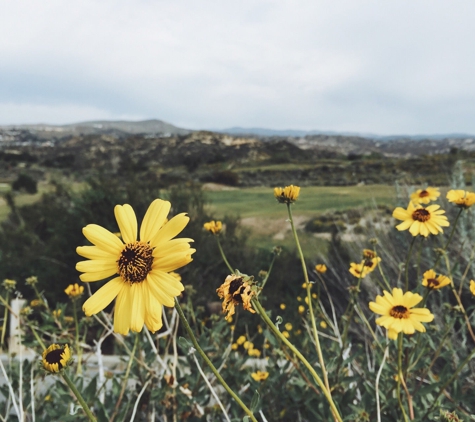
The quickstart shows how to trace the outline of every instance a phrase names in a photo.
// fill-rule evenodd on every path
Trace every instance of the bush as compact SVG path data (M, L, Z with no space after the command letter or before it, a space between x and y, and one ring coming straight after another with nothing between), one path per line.
M24 173L18 175L17 179L12 183L12 189L15 191L24 191L30 194L34 194L37 193L37 182L33 178L26 174L22 174Z

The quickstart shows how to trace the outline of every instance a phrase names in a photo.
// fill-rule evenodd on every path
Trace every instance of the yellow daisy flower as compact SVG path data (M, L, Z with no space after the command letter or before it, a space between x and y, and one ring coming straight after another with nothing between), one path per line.
M254 344L253 343L249 341L245 341L243 345L244 349L249 350L254 348Z
M226 320L228 320L235 312L235 306L242 304L244 309L252 313L256 313L252 307L251 300L256 293L251 289L251 285L241 276L233 275L228 276L223 284L217 290L218 296L223 299L222 307L223 313L227 313Z
M32 286L36 285L38 281L38 278L35 276L31 276L25 279L26 283L26 284Z
M427 204L431 202L431 201L435 201L440 195L439 189L437 188L429 187L425 189L420 189L415 192L411 194L410 198L413 203L418 204Z
M83 293L84 292L84 288L83 286L79 286L78 283L76 283L68 286L64 291L68 296L72 299L80 297Z
M4 279L2 283L3 286L9 291L13 291L16 287L16 281L12 279Z
M475 282L474 280L470 280L470 289L471 293L475 296Z
M303 314L305 311L305 307L302 305L301 304L298 308L298 312L301 314Z
M396 208L393 213L393 217L404 222L395 227L400 231L409 229L409 232L414 236L421 235L426 237L430 234L436 235L440 232L443 232L442 227L448 227L450 224L444 215L445 211L439 210L440 206L438 205L431 205L425 208L420 205L414 205L411 201L405 211L401 206Z
M268 378L269 374L268 372L257 370L256 372L252 373L251 372L251 376L254 380L259 382L264 381Z
M90 260L77 263L76 269L81 272L80 279L84 282L98 281L116 275L83 304L85 315L90 316L101 311L117 297L114 315L114 331L124 335L128 334L129 330L140 332L145 324L152 333L162 328L162 305L174 307L174 298L184 290L182 283L168 273L187 264L192 261L191 255L196 251L188 244L194 240L186 238L172 239L187 226L189 219L184 213L177 215L164 224L171 207L170 202L157 199L150 204L143 220L137 241L138 230L136 217L131 205L116 205L114 212L121 234L121 239L100 226L91 224L83 228L83 235L96 246L83 246L77 248L77 253Z
M260 350L253 348L252 349L248 349L248 355L251 356L256 357L260 357L261 353Z
M422 285L432 290L439 289L450 284L451 283L450 279L446 276L442 275L437 276L437 274L432 269L427 271L423 274L423 276Z
M357 278L363 278L371 271L369 267L364 266L364 261L361 263L350 263L350 267L349 271L351 274Z
M68 345L61 346L57 344L53 344L43 351L42 358L42 363L45 370L51 373L57 373L67 366L71 358L71 353Z
M279 203L284 203L289 204L295 202L298 198L300 190L300 187L292 185L288 186L284 188L278 187L274 188L274 195Z
M283 310L287 309L286 308L286 304L282 303L280 305L280 309Z
M324 329L326 329L328 325L327 324L326 322L322 320L320 323L320 327Z
M393 287L392 294L386 291L383 292L384 296L376 296L376 302L370 302L369 307L371 311L382 316L376 319L377 324L389 330L389 335L394 337L394 333L404 332L406 334L413 334L416 330L420 332L427 331L421 322L430 322L434 319L434 315L426 308L414 308L423 298L418 294L414 294L410 291L403 294L402 289Z
M472 206L475 202L475 193L463 190L449 190L446 196L449 202L456 204L459 208L468 208Z
M232 343L231 348L233 350L237 350L239 346L238 345L237 343Z
M220 221L216 221L212 220L212 221L205 223L204 222L203 228L213 234L219 234L222 230L222 222Z
M284 325L286 330L289 331L291 331L293 329L293 325L291 323L287 323Z
M239 346L240 345L244 344L246 341L246 337L242 335L236 340L236 342Z
M285 338L289 338L290 336L289 332L284 330L282 333L282 334Z
M363 258L368 259L372 259L377 257L377 253L375 251L368 249L363 249Z
M315 266L315 270L319 273L323 274L324 273L327 271L327 268L325 264L319 264Z

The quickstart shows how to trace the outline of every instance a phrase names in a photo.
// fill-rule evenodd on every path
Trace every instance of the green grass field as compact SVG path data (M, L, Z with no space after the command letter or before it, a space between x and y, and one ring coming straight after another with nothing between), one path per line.
M328 187L305 187L301 189L299 199L293 206L294 215L310 216L329 211L344 210L378 204L384 204L395 205L395 186L381 185L364 185L362 186ZM210 211L217 218L221 218L226 215L239 215L243 218L254 217L278 218L286 213L286 205L278 204L273 195L273 189L265 187L205 192L211 202Z

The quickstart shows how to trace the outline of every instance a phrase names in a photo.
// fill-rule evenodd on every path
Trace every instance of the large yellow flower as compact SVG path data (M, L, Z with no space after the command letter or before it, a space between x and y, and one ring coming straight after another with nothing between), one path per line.
M440 206L438 205L431 205L425 208L420 205L410 202L406 210L401 207L396 208L393 213L393 218L404 221L395 228L401 231L409 229L409 232L414 236L421 235L426 237L430 234L438 235L436 234L443 231L442 227L448 227L450 224L444 215L445 211L439 210Z
M427 204L437 199L440 195L439 189L437 188L427 187L429 188L424 189L420 189L413 193L412 193L410 198L413 203L418 204Z
M423 275L422 285L432 290L439 289L450 284L451 283L450 279L446 276L442 275L437 276L437 275L433 269L426 271Z
M174 307L174 297L180 294L184 288L181 282L169 273L191 262L191 254L195 252L188 243L194 240L186 238L172 239L187 226L189 219L185 214L179 214L165 222L171 206L170 202L156 199L149 206L142 223L139 238L136 215L130 205L118 205L113 209L121 234L122 242L117 236L100 226L92 224L83 228L83 235L96 246L83 246L77 248L77 253L90 260L78 262L75 269L85 273L80 275L82 282L92 282L115 276L84 303L83 309L87 316L100 312L117 297L114 315L114 331L126 335L130 330L140 332L145 324L150 331L154 332L162 328L162 305Z
M383 292L384 296L376 296L376 302L370 302L369 307L371 311L382 316L376 319L377 324L384 327L388 330L390 337L394 339L396 333L404 332L406 334L414 334L415 330L422 332L427 331L421 322L430 322L435 318L427 308L414 308L423 298L418 294L414 294L410 292L403 293L401 288L393 288L392 294L386 291Z
M446 199L447 197L448 201L455 204L461 208L468 208L475 204L475 193L463 190L451 190L447 192Z

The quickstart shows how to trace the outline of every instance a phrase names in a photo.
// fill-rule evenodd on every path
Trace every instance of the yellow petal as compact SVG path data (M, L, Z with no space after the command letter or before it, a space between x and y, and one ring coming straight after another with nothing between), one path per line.
M131 243L137 240L137 221L135 213L132 207L128 204L124 204L123 206L117 204L114 209L114 213L123 239L125 243Z
M406 292L403 297L403 304L408 308L412 308L422 301L423 297L417 293L415 294L411 292Z
M96 246L82 246L76 248L76 252L81 256L90 259L110 259L117 260L118 256L117 254L114 254L108 251L104 251Z
M160 259L155 259L152 266L152 270L159 270L164 272L168 272L173 271L187 264L192 261L191 254L197 250L190 248L186 254L182 252L171 255L166 256Z
M188 218L184 212L175 216L162 227L150 240L150 244L155 247L158 247L173 238L183 230L189 221L189 216Z
M118 277L108 282L92 295L83 305L83 310L87 316L93 315L101 311L111 303L114 299L118 295L125 284L119 277Z
M397 219L400 220L405 220L411 218L411 214L406 210L401 207L397 207L393 212L392 216Z
M400 231L406 230L413 224L413 220L412 219L408 219L404 221L403 222L396 226L396 229Z
M159 330L162 326L162 305L155 298L150 292L146 291L144 296L145 310L145 324L149 330L153 333Z
M127 335L130 329L130 318L132 311L131 295L130 293L131 287L129 283L124 283L124 288L120 292L117 297L114 313L114 332L124 335Z
M117 263L113 260L100 260L92 259L94 260L81 261L76 264L76 270L83 272L98 272L110 270L115 270L112 274L117 272Z
M107 269L107 270L96 272L90 272L84 273L79 275L80 280L84 282L91 282L103 280L116 274L117 274L117 269Z
M174 297L179 295L184 289L183 284L175 277L167 273L162 271L155 270L148 275L152 275L151 280L148 280L149 283L157 283L157 285L172 296Z
M113 254L119 254L123 248L123 244L119 238L104 228L100 226L93 224L89 224L82 230L85 237L92 243L101 249L102 249Z
M143 329L144 323L145 313L145 309L143 289L143 283L132 283L130 291L132 308L130 318L130 328L132 331L139 332Z
M140 240L145 241L151 241L156 235L158 231L164 223L169 213L171 206L170 202L159 199L157 199L152 202L147 211L142 222L140 230Z
M409 230L409 231L413 236L417 236L420 232L420 228L421 224L419 221L414 221Z
M145 282L147 283L147 287L152 295L162 304L169 307L174 307L174 295L171 294L165 289L160 285L160 277L158 277L153 273L149 273Z

